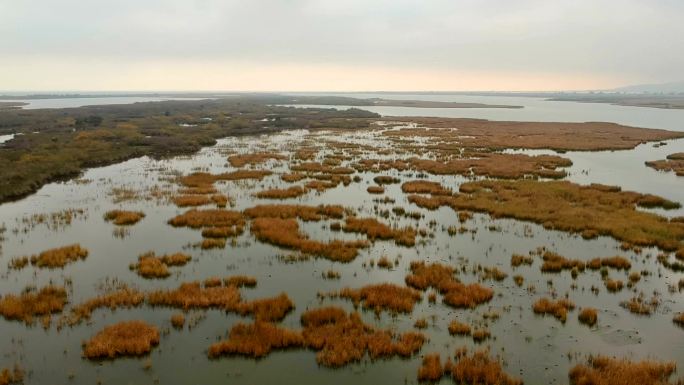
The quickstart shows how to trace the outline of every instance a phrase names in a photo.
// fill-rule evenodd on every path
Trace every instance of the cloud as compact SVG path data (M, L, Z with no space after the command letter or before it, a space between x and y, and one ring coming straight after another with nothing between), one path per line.
M83 60L106 70L102 63L126 63L131 72L154 63L168 63L174 67L192 63L191 69L202 63L224 63L211 68L218 79L239 68L338 68L377 74L377 68L427 76L431 73L458 75L487 73L498 79L504 74L524 74L523 78L533 79L535 73L546 80L555 73L557 84L567 83L562 78L594 79L597 85L623 81L666 81L679 79L684 61L684 52L678 47L679 37L684 35L684 4L674 0L545 1L541 0L368 0L364 1L298 0L194 0L122 0L116 1L52 0L23 0L0 2L0 51L5 60L42 60L7 75L10 64L0 62L0 86L17 77L28 82L48 75L36 72L51 62L67 62L71 59L76 67L84 67Z

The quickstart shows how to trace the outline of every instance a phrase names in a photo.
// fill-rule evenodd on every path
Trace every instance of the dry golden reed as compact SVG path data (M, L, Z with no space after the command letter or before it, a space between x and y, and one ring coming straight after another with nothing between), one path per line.
M547 298L542 298L533 303L533 311L538 314L548 314L552 315L559 320L564 323L567 318L567 312L574 309L575 307L574 303L566 299L562 299L555 301L551 300Z
M158 345L160 338L158 328L143 321L126 321L108 326L98 333L85 343L83 350L84 356L89 359L115 358L121 356L140 356L149 353L153 346Z
M9 320L19 320L23 321L27 324L33 324L35 316L48 316L54 313L58 313L62 311L67 301L67 293L64 288L55 286L47 286L35 291L25 291L19 295L9 294L0 297L0 315Z
M89 254L88 250L80 246L80 244L75 244L51 249L41 252L42 253L30 257L31 264L37 267L44 268L60 268L65 266L66 264L85 259Z
M637 362L603 356L589 357L587 364L579 364L570 370L569 377L571 385L621 385L625 384L642 385L659 385L678 384L682 382L673 383L668 380L676 370L676 366L674 362L661 362L646 360Z
M110 221L116 225L134 225L145 217L145 215L143 212L120 210L112 210L105 213L104 218L106 221Z

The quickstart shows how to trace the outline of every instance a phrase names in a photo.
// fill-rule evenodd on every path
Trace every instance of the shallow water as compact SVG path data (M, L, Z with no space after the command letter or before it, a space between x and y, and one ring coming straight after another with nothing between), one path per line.
M331 93L318 95L342 96L360 98L374 98L474 103L523 106L519 109L495 108L429 108L369 106L357 107L378 113L384 116L429 116L459 118L473 118L493 120L516 121L575 122L611 122L640 127L665 129L677 131L684 131L684 109L661 109L640 107L620 106L602 103L584 103L564 101L549 101L542 98L506 96L479 96L455 94L426 95L422 94L382 94L366 93L338 94ZM350 106L314 106L323 107L345 109Z
M312 205L338 203L356 210L358 216L376 216L375 206L384 211L398 205L425 215L418 221L392 215L384 223L428 229L432 236L418 239L416 248L398 247L391 241L377 241L347 265L322 259L286 264L276 258L289 251L256 241L248 230L223 250L202 250L188 246L201 240L200 231L168 226L165 221L184 211L163 200L142 200L115 204L109 193L114 186L142 190L156 185L176 189L168 180L174 173L201 170L215 173L233 170L226 162L226 153L274 150L287 154L305 141L342 140L381 147L387 145L376 133L330 134L299 131L275 135L225 139L195 155L159 161L142 158L87 171L79 181L49 184L27 199L0 205L0 220L6 227L0 260L0 294L17 293L27 286L72 281L70 300L72 305L92 296L102 283L114 279L145 289L177 287L181 282L240 274L256 276L257 288L240 290L246 299L274 296L285 290L297 307L281 324L299 329L299 315L307 309L334 303L352 311L350 301L317 298L317 293L383 282L403 284L411 261L423 260L467 267L458 277L465 282L476 282L479 276L471 272L476 265L496 266L510 274L503 282L484 281L496 291L492 301L473 310L456 310L441 303L431 304L424 298L410 314L376 316L371 312L362 312L366 323L399 331L411 330L415 320L427 316L430 325L424 332L431 339L412 359L368 360L336 370L316 365L315 351L275 351L261 361L232 356L210 361L206 355L207 346L224 336L234 323L252 320L214 310L192 312L206 316L191 330L172 330L169 319L177 310L143 307L127 310L98 309L90 322L58 331L54 325L48 329L0 319L0 368L18 364L30 371L27 383L80 383L127 384L150 383L325 383L338 384L415 383L422 353L440 352L444 358L460 346L486 346L501 357L509 374L522 377L526 383L567 383L567 371L577 362L569 358L598 353L636 358L648 357L674 361L684 369L684 345L679 342L684 332L672 323L673 313L684 310L684 301L679 293L669 293L667 285L675 285L683 275L665 270L655 262L656 250L644 250L641 255L620 251L618 242L605 236L591 241L515 220L492 220L486 215L476 214L465 226L478 231L449 237L446 227L459 225L456 213L446 207L432 212L408 204L399 184L386 186L386 195L397 200L395 204L376 204L366 190L376 173L360 173L362 181L285 202ZM645 168L642 161L660 158L684 147L681 139L659 148L645 144L632 151L583 153L573 152L564 155L574 160L569 179L582 183L597 182L622 185L625 189L656 193L683 202L682 179ZM560 274L540 274L541 259L536 256L533 266L510 267L511 253L525 254L542 245L565 256L586 260L619 254L631 258L633 271L650 271L633 289L649 297L657 291L663 304L650 317L634 316L618 304L636 295L629 288L613 295L604 290L599 272L587 270L574 281L567 271ZM153 368L143 370L144 359L121 359L94 363L81 358L81 342L108 324L128 319L142 319L169 331L149 356ZM87 259L56 270L39 270L29 266L19 272L6 268L10 258L77 242L91 251ZM577 323L577 310L570 312L566 323L532 314L533 301L552 292L568 295L578 306L600 308L598 327L592 329ZM194 258L186 267L171 267L172 276L163 280L144 280L127 268L141 253L152 250L159 254L184 250ZM249 181L217 183L217 189L233 198L236 210L277 201L255 199L251 194L265 188L290 186L273 174L261 182ZM26 226L21 219L34 214L55 212L67 208L83 208L86 214L58 231L44 225ZM122 239L113 236L113 225L102 220L103 213L114 208L141 210L148 215ZM490 328L493 338L477 345L468 337L450 337L446 328L453 318ZM314 239L365 239L360 235L328 232L329 221L300 224ZM369 261L385 255L399 264L390 270L368 266ZM465 179L457 176L432 176L428 177L456 190ZM287 172L287 162L270 162L260 167L279 173ZM330 268L342 274L340 280L325 280L321 275ZM406 181L416 179L412 172L385 172ZM525 277L525 284L518 288L510 277L516 273ZM498 312L499 320L484 320L484 313ZM625 273L610 270L611 277L626 280ZM590 291L592 284L601 288L597 296ZM537 288L535 293L528 292L528 284Z

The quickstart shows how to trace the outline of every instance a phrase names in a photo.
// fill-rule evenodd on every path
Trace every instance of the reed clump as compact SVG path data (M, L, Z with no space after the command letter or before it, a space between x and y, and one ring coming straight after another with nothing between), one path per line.
M414 246L415 242L416 232L413 228L409 227L401 229L394 229L381 222L374 218L367 218L347 217L342 230L346 232L363 233L371 240L382 239L380 240L394 239L397 244L405 246Z
M294 309L294 304L289 297L284 292L275 297L258 299L251 301L239 303L235 309L235 311L242 315L252 315L256 321L261 321L272 322L282 320L290 311Z
M409 357L419 351L425 341L424 334L416 332L408 332L398 335L388 330L380 330L364 323L358 313L347 314L344 310L336 307L326 307L307 311L302 315L301 320L304 329L302 333L307 347L318 351L316 358L319 364L330 367L340 367L352 362L360 361L367 352L371 359L388 358L394 356Z
M533 262L533 258L529 256L517 254L513 254L511 257L511 266L516 267L517 267L524 264L525 265L531 265Z
M226 278L225 277L223 281L226 286L233 286L238 288L243 287L250 287L248 288L256 287L257 283L257 279L253 277L249 276L241 275L237 275L235 276L231 276Z
M171 316L171 323L173 327L177 329L181 329L184 327L185 323L185 315L182 313L176 313Z
M609 292L617 292L623 289L623 282L620 280L614 280L609 278L604 281L606 288Z
M158 329L154 326L142 321L126 321L108 326L98 333L85 343L83 351L84 356L89 359L115 358L121 356L140 356L149 353L153 346L159 345L160 335Z
M505 385L522 385L524 381L510 376L504 372L501 365L498 360L491 358L488 350L479 350L469 354L465 351L460 352L455 362L449 365L447 373L450 373L452 377L457 384Z
M648 384L657 385L665 385L672 383L668 380L677 368L674 362L661 362L646 360L637 362L603 356L595 356L590 358L586 364L579 364L570 370L569 375L571 385L593 384L602 385L618 385L627 384L644 385Z
M444 373L444 368L441 363L441 358L439 353L434 353L432 354L428 354L423 357L422 364L419 369L418 374L418 380L422 382L437 382L443 377Z
M28 265L29 261L29 257L27 256L21 256L23 257L18 257L12 258L8 264L8 268L18 270L22 269Z
M188 283L182 283L178 288L170 290L157 290L148 293L146 297L148 303L152 306L164 306L178 308L185 310L193 309L214 308L220 309L228 311L236 309L240 301L240 291L234 286L204 287L198 282L190 282Z
M620 270L629 270L631 267L631 263L627 258L619 256L609 257L600 259L601 263L601 266L609 267Z
M473 341L477 342L478 343L490 338L491 334L488 329L481 328L480 329L476 329L472 331L472 335Z
M374 177L373 181L377 184L379 185L394 184L399 183L401 180L398 178L390 176L383 175L379 175L379 176Z
M684 327L684 313L679 313L673 317L673 322L678 325Z
M457 320L453 320L449 323L448 328L448 330L451 335L470 335L471 331L471 327L468 324L460 322Z
M551 300L547 298L542 298L533 303L533 309L534 313L541 314L543 315L548 314L552 315L559 320L564 323L567 319L567 313L575 308L575 304L567 299L562 299L555 301Z
M440 183L421 180L415 180L403 183L401 187L402 192L409 194L420 194L443 195L452 195L452 191L442 186Z
M301 332L279 327L269 322L257 321L251 324L239 323L232 327L227 340L212 344L207 351L210 358L215 358L224 355L241 355L256 358L260 358L267 355L273 350L277 349L298 348L304 346L304 339Z
M167 221L171 226L178 227L188 227L196 229L210 227L222 227L235 228L236 232L241 233L245 224L245 220L241 212L219 209L214 209L200 210L192 209Z
M141 276L145 278L165 278L170 275L168 268L170 266L183 266L192 259L189 255L181 253L169 254L160 256L156 256L152 251L139 256L137 264L132 265L131 268L137 272Z
M388 283L369 285L357 289L345 288L336 293L330 295L350 299L357 307L360 303L365 309L371 309L378 313L384 310L394 313L402 312L407 313L412 312L415 303L421 300L421 293L411 288L404 287Z
M541 267L541 272L551 272L553 273L560 272L563 270L569 270L576 269L582 272L585 268L585 263L579 259L572 260L558 254L550 251L545 251L542 256L544 262Z
M233 167L240 168L246 165L255 165L264 163L269 160L288 160L287 156L280 154L268 152L264 152L260 153L241 154L228 157L228 161Z
M87 300L71 308L69 316L65 317L62 321L67 323L70 327L84 321L90 319L93 311L100 308L108 308L112 310L120 308L130 308L140 306L144 301L145 297L144 293L134 288L129 287L125 285L122 285L116 289Z
M30 257L31 264L40 268L60 268L70 263L85 259L89 254L88 250L80 246L80 243L67 246L46 250L36 255ZM24 258L19 259L22 265Z
M582 309L578 316L578 321L589 326L593 326L597 323L598 319L598 312L596 309L592 308L586 308Z
M9 294L0 297L0 313L6 320L18 320L23 321L27 324L33 324L35 316L49 316L54 313L58 313L62 311L67 301L67 292L63 287L51 286L46 286L38 290L32 291L25 291L19 295Z
M212 203L212 201L209 196L203 195L182 195L176 196L171 198L172 202L179 207L188 207L201 206L206 205Z
M384 194L385 190L385 188L381 186L370 186L367 188L367 192L371 194Z
M299 231L299 225L295 219L286 219L263 217L258 217L252 221L251 231L258 240L279 246L297 250L303 253L323 257L335 261L348 262L354 259L358 254L358 249L368 247L367 241L353 241L349 242L337 240L333 240L328 242L321 242L308 239L307 236Z
M112 210L105 213L104 218L107 221L109 221L116 225L134 225L145 217L145 213L136 211L116 210Z
M0 371L0 385L5 385L18 384L23 383L24 377L24 371L16 364L12 370L5 368Z
M345 211L343 207L338 205L322 205L316 206L294 205L258 205L244 210L244 214L250 218L270 218L291 219L298 218L304 221L319 221L323 219L339 219L343 218Z
M239 235L243 232L243 228L238 226L232 227L210 227L202 229L202 237L207 238L224 238L234 237Z
M423 290L432 287L438 290L443 296L444 303L453 307L460 308L473 308L483 303L490 301L493 296L493 290L477 283L463 284L453 277L454 269L450 267L436 263L428 265L421 261L419 262L412 262L410 267L412 273L405 278L407 285Z
M654 297L649 300L646 299L641 296L634 297L627 301L620 302L620 305L625 308L629 311L634 314L643 315L650 315L659 305L658 299Z
M307 175L299 173L290 173L288 174L282 174L281 176L281 180L282 180L289 183L294 183L302 180L307 178Z
M306 188L299 186L294 186L284 189L269 189L257 192L255 195L257 198L264 199L290 199L299 197L304 195L308 193L308 190Z

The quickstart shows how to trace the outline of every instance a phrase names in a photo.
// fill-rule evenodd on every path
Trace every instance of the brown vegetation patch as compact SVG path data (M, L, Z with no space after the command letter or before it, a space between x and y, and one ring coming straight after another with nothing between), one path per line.
M596 309L592 308L585 308L578 314L578 319L580 322L589 326L593 326L597 323L598 317L598 313Z
M360 303L365 309L372 309L377 313L386 310L395 313L401 312L406 313L412 312L414 304L421 300L421 293L411 288L404 287L388 283L382 283L384 284L368 285L358 289L345 288L336 293L332 293L331 296L337 296L352 300L357 307Z
M213 201L208 196L204 195L179 195L181 196L176 196L171 199L174 204L179 207L183 207L200 206L209 204Z
M385 188L381 186L370 186L367 188L367 192L371 194L382 194L385 192Z
M452 364L448 365L446 372L451 374L452 377L457 384L505 385L522 385L523 381L510 376L504 372L501 365L498 360L491 358L487 350L478 350L469 355L467 352L463 352L458 355L456 361Z
M555 301L551 300L547 298L542 298L533 303L533 311L538 314L548 314L552 315L559 320L564 323L567 318L567 312L575 308L575 304L567 299L562 299Z
M379 176L374 177L373 181L377 184L379 185L394 184L399 183L401 180L398 178L390 176L383 175L379 175Z
M187 310L195 308L216 308L228 311L235 310L240 302L240 291L234 286L204 287L198 282L190 282L188 283L182 283L177 289L169 290L161 290L153 291L147 294L147 302L153 306L167 306Z
M413 228L409 227L401 229L393 229L374 218L365 218L347 217L345 224L342 230L346 232L363 233L371 240L380 239L384 240L389 239L394 239L396 244L406 246L411 246L415 245L415 240L416 232Z
M678 325L684 327L684 313L678 313L680 314L676 314L673 318L673 322Z
M0 385L5 385L18 384L23 383L24 377L24 371L16 364L12 370L5 368L0 371Z
M443 295L443 301L448 305L458 308L473 308L481 304L489 301L493 296L493 290L476 283L467 284L463 284L453 277L453 268L437 263L433 263L429 265L422 262L411 262L411 268L412 274L406 277L406 281L407 285L423 290L429 287L432 287L440 291Z
M571 260L564 257L556 253L549 251L545 251L542 256L544 262L541 267L541 272L559 272L565 270L577 269L581 271L585 269L585 263L580 260Z
M286 219L262 217L258 217L252 221L251 231L258 240L279 246L301 251L302 253L324 257L331 260L344 262L348 262L354 259L358 254L358 249L369 246L366 241L358 241L348 242L337 240L333 240L329 242L321 242L308 239L305 234L299 232L299 225L295 219Z
M314 173L333 174L331 175L340 174L352 174L356 171L354 169L346 167L335 167L316 162L305 162L290 166L290 170L295 172Z
M650 315L659 305L658 299L654 297L649 300L646 299L641 296L637 296L632 298L628 301L621 302L620 305L630 311L631 313L641 315Z
M465 176L476 175L510 179L518 179L529 175L541 177L558 179L566 176L566 172L555 169L561 167L568 167L573 164L569 159L553 155L541 155L531 156L523 154L477 153L474 158L464 159L454 159L446 161L441 161L417 158L410 159L411 166L415 170L437 175L461 175Z
M301 332L282 328L268 322L262 322L258 321L251 324L238 323L232 327L227 340L212 344L207 351L210 358L215 358L224 355L240 355L258 358L265 356L275 349L282 349L300 347L304 345L304 341Z
M177 329L181 329L184 327L185 323L185 317L183 313L176 313L171 316L171 323L173 327Z
M88 250L80 246L80 244L74 244L72 245L51 249L41 252L40 254L31 256L30 258L32 265L43 268L43 267L52 268L60 268L69 263L84 259L88 256Z
M0 297L0 315L9 320L21 320L28 324L33 323L35 316L48 316L52 314L61 312L67 301L67 292L63 287L47 286L35 291L25 291L19 295L9 294Z
M411 194L420 194L443 195L451 195L452 191L442 186L440 183L421 180L415 180L413 181L409 181L402 184L401 188L404 193Z
M541 182L528 180L508 181L496 181L488 180L461 184L460 189L461 193L454 196L437 196L429 197L409 196L409 201L424 207L435 208L443 205L448 206L456 211L467 210L486 212L496 218L511 218L530 221L543 224L546 228L578 233L589 229L638 246L657 246L664 250L673 251L681 247L684 236L684 223L672 222L661 216L636 209L637 202L644 196L638 193L608 190L599 185L582 186L568 182Z
M301 319L304 329L302 333L307 347L318 351L317 360L320 364L330 367L339 367L362 359L367 351L371 359L388 358L394 356L409 357L419 351L426 338L420 333L412 332L396 335L388 330L379 330L363 323L358 313L347 314L344 310L336 307L326 307L307 311L303 314Z
M603 356L590 357L587 364L579 364L570 370L569 375L571 385L581 385L585 384L608 385L638 384L663 385L672 384L668 379L675 372L676 367L674 362L659 362L646 360L637 362Z
M203 228L232 228L235 234L241 234L245 224L245 220L242 213L235 211L216 209L200 210L192 209L169 220L168 223L175 227L188 227L196 229Z
M158 345L160 338L158 329L154 326L142 321L127 321L111 325L106 327L85 343L83 352L85 357L89 359L112 358L120 356L140 356L149 353L153 346Z
M270 189L257 192L255 195L257 198L266 199L289 199L298 197L307 194L308 190L300 186L294 186L284 189Z
M418 380L422 382L437 382L443 377L444 373L444 369L441 363L441 357L437 352L432 354L428 354L423 358L421 367L419 368L418 375Z
M645 162L646 166L654 169L660 171L675 172L677 176L684 176L684 153L676 153L667 156L667 159L663 160L649 161Z
M250 276L240 275L228 277L223 280L226 286L232 286L240 288L241 287L256 287L257 282L256 278Z
M287 174L282 174L281 176L281 180L290 183L298 182L299 181L307 178L307 175L299 173L291 173Z
M149 252L139 256L137 264L132 265L132 269L136 270L139 275L145 278L165 278L171 274L168 270L168 266L183 266L192 259L189 255L181 253L170 254L159 256L155 256L154 252Z
M89 320L94 310L101 308L106 307L112 310L119 308L129 308L138 306L142 304L145 298L144 294L136 289L130 288L124 285L110 292L99 295L71 308L70 314L65 320L68 325L72 326L79 323L83 320Z
M239 168L244 166L248 164L253 165L264 163L269 160L288 160L287 156L279 154L266 152L256 153L235 155L228 157L228 162L234 167Z
M105 213L104 218L106 221L110 221L116 225L134 225L145 217L145 214L142 212L119 210L112 210Z
M459 322L458 320L452 320L448 326L448 330L450 334L455 335L470 335L471 331L471 328L469 324Z
M514 253L511 257L511 266L516 267L517 267L524 264L526 265L530 265L534 262L533 261L532 257L523 255L515 254Z
M338 205L322 205L316 206L294 205L258 205L244 210L244 214L251 218L278 218L285 219L298 218L305 221L318 221L324 219L339 219L343 218L345 211L343 207Z
M582 123L538 122L517 122L495 121L461 118L411 118L398 118L400 122L416 123L429 129L404 128L396 130L384 131L383 135L393 138L412 137L426 137L444 143L452 142L461 148L492 148L497 149L514 148L592 151L614 149L631 149L645 141L659 141L682 137L682 133L676 132L632 127L611 123L592 122Z

